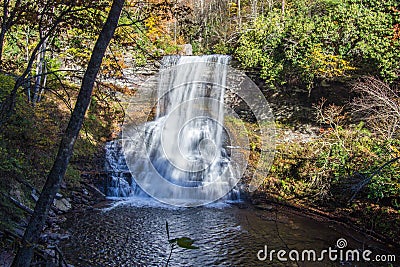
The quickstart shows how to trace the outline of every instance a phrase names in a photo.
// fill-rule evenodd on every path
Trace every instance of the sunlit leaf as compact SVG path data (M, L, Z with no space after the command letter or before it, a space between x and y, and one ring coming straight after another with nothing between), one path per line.
M182 237L177 239L177 245L180 247L187 249L198 249L200 248L192 245L193 244L195 240L192 239L187 237Z

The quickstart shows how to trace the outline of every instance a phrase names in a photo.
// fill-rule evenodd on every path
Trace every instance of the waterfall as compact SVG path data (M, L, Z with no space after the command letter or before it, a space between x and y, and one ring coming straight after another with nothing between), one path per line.
M239 178L237 173L230 163L232 154L229 134L224 126L224 100L227 74L230 57L223 55L210 55L208 56L170 56L164 57L156 83L156 100L148 119L141 125L125 123L122 139L112 141L106 144L106 170L110 173L105 190L107 195L114 197L151 196L163 202L180 206L189 206L206 204L221 199L239 199L239 193L235 186ZM141 110L140 104L134 104L135 110Z

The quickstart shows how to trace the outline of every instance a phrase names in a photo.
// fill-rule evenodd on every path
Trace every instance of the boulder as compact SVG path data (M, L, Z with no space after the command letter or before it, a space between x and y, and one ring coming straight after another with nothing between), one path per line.
M54 206L59 210L65 212L69 211L72 207L70 202L66 199L64 198L60 198L62 199L55 199L54 202Z
M184 44L183 47L183 51L184 55L189 56L193 55L193 51L192 46L191 44Z

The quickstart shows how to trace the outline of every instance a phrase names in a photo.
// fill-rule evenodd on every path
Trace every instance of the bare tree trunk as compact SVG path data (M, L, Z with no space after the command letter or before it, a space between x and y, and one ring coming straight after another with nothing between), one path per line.
M6 30L5 25L2 25L0 33L0 66L2 63L2 58L4 43L5 36Z
M252 18L253 22L256 20L258 11L258 5L257 0L252 0Z
M45 55L47 47L47 40L45 40L42 45L38 54L37 60L36 75L34 88L33 93L32 104L35 105L39 100L39 94L41 89L42 83L42 79L44 79L43 74L44 67L45 63Z
M13 267L29 267L34 251L34 247L39 238L50 208L58 191L73 152L73 148L77 137L82 126L84 116L90 103L94 83L102 62L105 52L117 26L120 15L124 4L124 0L114 0L106 21L97 40L85 73L83 78L81 87L74 110L71 116L69 123L61 141L55 161L46 181L39 199L36 204L34 212L28 225L23 237L21 246L12 264Z
M242 22L241 13L241 0L238 0L238 17L239 29L241 29Z
M47 80L47 75L44 75L42 85L42 87L38 97L38 101L36 102L40 102L46 86ZM44 63L43 68L44 68L43 72L46 73L47 73L47 64L45 60Z
M5 0L3 3L3 10L1 27L0 34L0 66L2 63L2 57L4 44L5 34L8 29L7 25L8 19L8 12L9 0Z
M25 42L26 42L25 46L26 60L27 64L29 64L29 57L30 59L29 50L29 33L30 29L28 25L26 28L26 35ZM25 84L25 88L27 89L28 102L31 103L31 72L30 69L27 76L27 80Z
M42 47L40 51L37 56L36 65L35 77L35 81L33 89L33 96L31 99L32 104L35 105L37 99L37 95L40 88L42 76L41 77L43 63L42 65L42 59L41 55L42 55L41 51L43 48L43 44Z

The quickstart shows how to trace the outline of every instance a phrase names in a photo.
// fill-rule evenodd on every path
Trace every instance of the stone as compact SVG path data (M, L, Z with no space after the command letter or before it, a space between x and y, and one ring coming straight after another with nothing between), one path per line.
M60 198L62 199L55 199L54 202L54 206L59 210L65 212L69 211L72 207L70 202L66 199L64 198Z
M32 199L36 202L37 202L39 198L35 193L36 192L32 191L31 196Z
M193 54L193 49L191 44L184 44L183 47L183 51L184 55L188 56L192 56Z
M22 202L22 194L20 190L19 189L15 189L11 191L10 194L13 197L20 202Z

